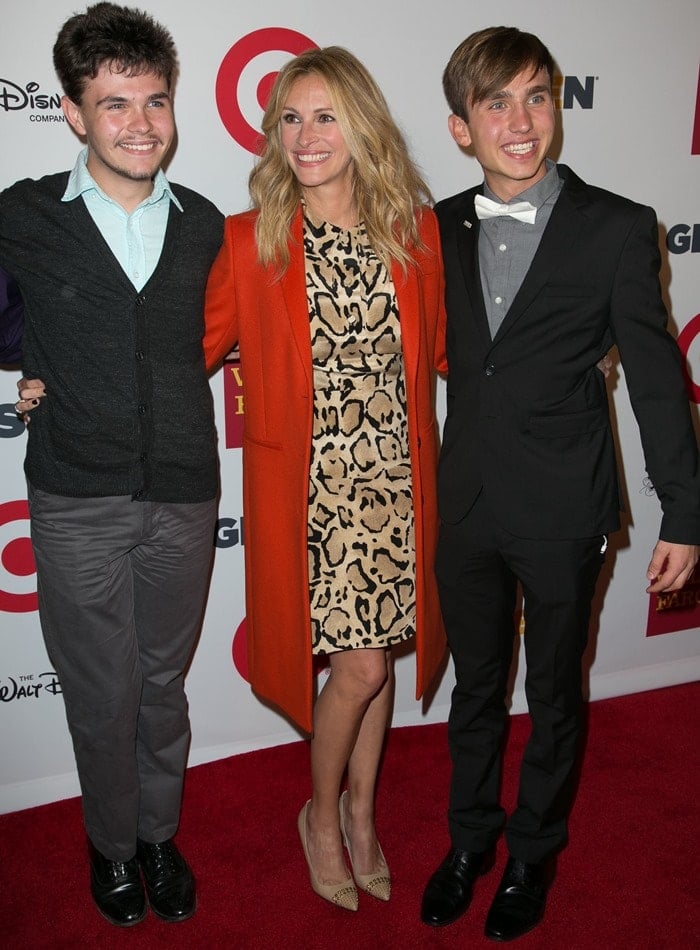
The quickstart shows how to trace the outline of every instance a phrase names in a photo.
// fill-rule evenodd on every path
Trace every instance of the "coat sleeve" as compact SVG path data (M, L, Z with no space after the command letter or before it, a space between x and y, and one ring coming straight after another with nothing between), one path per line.
M667 329L667 313L662 299L658 275L660 263L656 217L651 208L640 206L620 255L611 301L611 322L618 347L633 410L639 426L648 474L653 482L663 513L660 537L669 542L696 544L700 542L700 472L697 443L691 419L680 351Z
M444 266L437 218L433 210L425 208L421 217L421 238L429 252L437 257L437 318L434 324L435 337L433 341L434 367L442 375L447 374L446 345L446 323Z
M238 339L238 317L236 308L234 254L233 221L229 216L224 225L224 241L212 266L208 279L205 302L205 330L203 342L207 370L214 368L232 348Z

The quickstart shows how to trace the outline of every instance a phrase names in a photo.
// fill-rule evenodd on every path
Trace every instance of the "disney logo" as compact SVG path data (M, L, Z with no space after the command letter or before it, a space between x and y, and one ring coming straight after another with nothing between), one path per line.
M40 86L37 82L28 82L25 88L6 79L0 78L0 108L6 112L22 110L26 108L43 110L50 109L60 109L61 97L59 93L51 95L39 92Z
M36 677L32 674L26 674L15 677L7 677L5 684L0 679L0 701L5 703L25 699L39 698L41 691L55 696L63 693L55 671L41 673Z

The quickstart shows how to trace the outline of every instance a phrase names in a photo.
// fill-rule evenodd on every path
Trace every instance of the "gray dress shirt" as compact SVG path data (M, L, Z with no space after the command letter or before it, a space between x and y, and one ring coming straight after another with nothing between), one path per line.
M480 221L478 245L480 272L484 303L493 340L531 264L563 184L559 177L555 163L546 159L547 172L544 177L534 185L511 199L510 203L528 201L537 208L536 223L530 224L508 216L500 216ZM484 182L484 196L501 203L499 199Z

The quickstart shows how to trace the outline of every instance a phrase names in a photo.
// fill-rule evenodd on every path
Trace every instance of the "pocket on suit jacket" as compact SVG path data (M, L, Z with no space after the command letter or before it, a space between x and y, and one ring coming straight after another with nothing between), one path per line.
M553 438L584 434L608 427L609 421L607 406L601 406L574 413L533 416L529 420L529 428L532 435L537 438Z

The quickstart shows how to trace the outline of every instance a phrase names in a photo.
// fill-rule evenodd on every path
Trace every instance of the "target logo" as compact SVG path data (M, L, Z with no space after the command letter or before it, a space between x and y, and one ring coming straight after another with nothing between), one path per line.
M220 117L228 132L237 143L250 152L257 154L261 140L259 129L261 118L278 71L290 55L295 56L311 48L316 48L317 44L305 35L290 29L276 27L257 30L248 34L235 43L224 57L218 72L216 83L216 101Z
M246 626L246 621L245 617L236 630L234 636L232 646L232 657L234 666L239 675L247 682L249 682L247 657Z
M689 397L695 404L700 404L700 383L693 381L690 368L693 364L690 351L694 344L696 366L700 365L700 314L696 314L678 336L678 345L685 359L684 368Z
M232 644L232 656L233 664L237 672L246 682L250 683L247 656L247 636L246 619L244 618L235 632ZM326 654L312 656L312 663L313 675L317 677L330 674L329 658Z
M27 525L18 526L16 522L29 522L29 508L26 500L0 503L0 611L15 613L36 611L38 607L35 578L36 568Z

